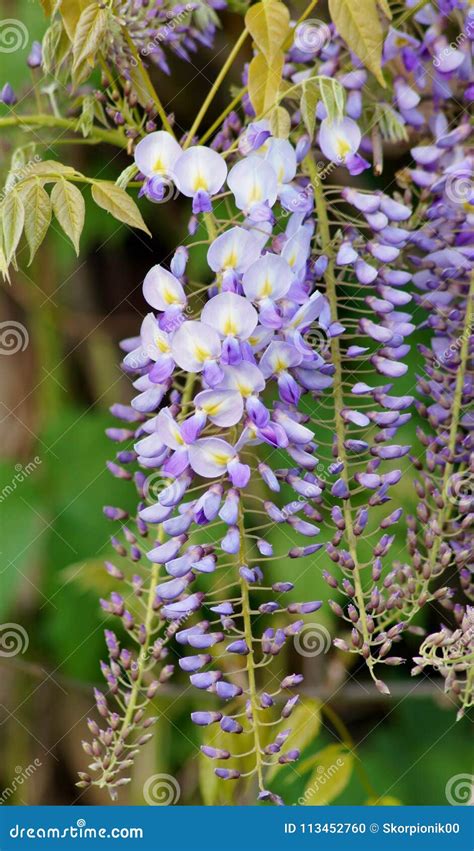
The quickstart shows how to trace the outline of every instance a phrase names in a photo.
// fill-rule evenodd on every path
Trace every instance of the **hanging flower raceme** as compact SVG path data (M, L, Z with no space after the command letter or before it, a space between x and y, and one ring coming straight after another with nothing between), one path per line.
M203 735L202 751L222 780L256 779L259 800L283 803L268 787L266 772L296 760L300 753L288 744L301 674L278 675L277 682L267 670L322 603L297 600L298 572L283 580L272 577L272 562L280 557L309 558L321 549L326 584L340 595L329 604L346 629L334 646L362 657L377 688L386 695L388 687L377 671L405 661L391 651L422 606L432 598L450 608L451 590L430 585L453 563L458 566L462 590L472 593L468 538L473 506L464 486L472 468L471 417L465 412L472 397L469 338L472 294L472 153L467 150L468 124L462 121L454 131L435 109L429 121L418 108L422 93L436 102L467 86L468 49L462 46L445 59L444 12L433 21L429 7L417 11L417 37L392 29L385 40L383 60L391 74L396 56L393 104L365 100L366 70L347 71L348 49L333 27L316 51L318 73L344 90L335 115L323 96L315 106L315 137L299 131L300 113L291 118L291 140L274 138L268 119L243 121L231 113L211 147L178 143L168 131L152 132L136 145L135 163L144 179L143 192L154 202L169 198L168 185L192 201L191 235L201 223L208 227L207 267L195 286L187 272L188 248L178 247L169 266L155 264L144 278L143 295L149 307L137 337L124 341L124 369L132 378L136 394L129 405L112 408L123 424L108 433L121 446L109 468L118 479L134 479L140 496L134 530L122 509L108 506L105 514L122 528L112 541L118 555L132 564L142 561L150 571L145 583L137 573L109 563L111 576L129 581L129 595L114 593L102 603L106 613L117 616L139 647L135 656L120 647L114 632L106 633L110 659L102 668L110 694L117 696L121 712L114 713L102 692L96 698L105 729L91 723L94 740L87 748L100 785L116 789L132 757L122 744L134 727L144 727L144 702L173 671L168 663L150 684L154 662L174 658L200 698L191 718ZM412 149L415 166L402 174L395 194L329 185L326 179L334 164L357 176L372 164L380 172L380 141L407 139L408 128L433 137ZM470 706L468 683L451 664L453 654L468 647L470 611L455 607L459 629L430 637L423 643L416 665L450 669L446 686ZM432 340L420 349L426 363L417 387L433 404L416 403L432 431L418 431L426 456L423 463L402 436L415 400L404 380L412 335L422 312ZM407 518L409 565L393 559L393 547L404 509L391 500L409 462L419 470L417 518ZM294 40L283 75L295 87L311 78L316 55ZM230 221L218 219L221 204L238 213ZM332 166L316 164L313 140L322 154ZM333 533L324 546L319 539L322 523ZM243 100L247 118L255 117L250 102ZM379 119L369 133L367 117Z
M248 158L233 196L247 217L241 224L223 231L209 244L208 257L211 281L207 298L199 312L189 312L191 291L178 250L169 270L156 264L145 277L142 293L153 311L144 318L139 337L125 342L124 368L133 375L136 392L130 408L113 408L131 428L113 430L111 436L119 441L133 439L133 450L119 453L110 470L121 478L129 478L128 463L139 462L138 484L147 504L139 504L137 523L149 535L156 528L155 539L145 554L153 570L153 626L162 630L160 649L175 636L181 669L189 674L191 685L214 695L218 708L193 712L193 720L200 726L218 723L222 734L230 738L227 748L202 747L206 756L216 761L216 774L223 779L238 779L242 773L256 775L260 799L281 802L264 784L266 766L292 762L299 756L295 749L285 751L289 716L298 699L292 692L303 678L298 674L283 677L275 689L265 691L264 670L305 624L300 616L317 611L321 602L285 601L295 582L271 582L271 563L275 555L269 532L276 523L286 527L291 544L283 554L302 559L319 550L316 501L321 491L312 472L318 462L313 434L297 405L305 387L296 370L316 376L327 364L303 339L311 324L328 321L327 301L315 288L308 251L314 223L293 216L278 243L281 253L266 247L279 179L271 162L258 157L259 172ZM203 194L219 189L227 173L210 162L220 154L192 147L176 158L174 170L181 191L197 199L200 212L207 209ZM247 737L254 764L248 769L224 767L232 755L232 741L236 734ZM258 445L285 450L290 468L277 472L258 460ZM156 634L127 616L130 631L139 633L147 647ZM274 741L263 737L267 717L276 721ZM259 180L263 173L262 193L248 189L246 180ZM103 605L114 614L121 604L116 595ZM232 586L228 596L219 590L221 573ZM295 494L289 502L279 497L284 486ZM203 578L215 573L217 580L208 591ZM124 518L118 509L109 509L108 516L121 522ZM104 669L107 681L119 671ZM236 164L229 176L229 186L234 185ZM213 531L200 540L199 533L206 528ZM275 167L282 168L279 150ZM157 140L168 152L167 141Z

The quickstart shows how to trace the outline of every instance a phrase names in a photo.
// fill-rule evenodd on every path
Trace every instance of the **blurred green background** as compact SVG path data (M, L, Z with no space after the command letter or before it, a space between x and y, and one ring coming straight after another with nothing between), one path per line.
M9 485L8 496L0 501L0 624L22 624L30 640L25 652L12 657L0 654L0 797L36 758L42 764L2 802L25 804L105 803L108 799L96 790L83 795L75 788L76 772L88 763L81 747L86 718L93 710L91 687L98 682L105 621L97 600L111 586L100 564L109 550L109 526L102 513L104 503L134 509L134 488L109 476L104 463L114 452L103 431L113 423L107 409L114 401L128 402L131 390L119 367L118 340L136 333L144 311L140 283L151 264L167 260L186 232L187 208L174 201L171 214L144 202L141 209L153 234L153 241L122 226L89 203L79 260L55 224L31 267L26 268L26 248L18 254L22 267L0 291L0 321L15 319L28 328L29 346L12 357L0 356L0 492ZM352 805L387 797L406 804L444 804L448 778L470 770L467 718L455 724L455 710L443 696L441 683L427 678L409 679L409 668L392 672L393 697L387 700L373 691L361 666L349 670L342 654L332 651L306 660L293 654L288 660L289 670L304 670L308 719L303 744L308 766L306 771L275 778L275 790L284 793L288 804L298 801L315 766L332 765L338 753L348 754L339 742L349 735L358 753L308 803L338 802ZM163 771L179 778L183 803L223 802L213 788L211 776L198 757L199 733L189 720L194 698L188 690L183 699L178 684L170 685L155 706L160 717L154 741L140 755L133 783L120 800L143 804L143 782L152 774ZM14 147L38 142L40 156L72 163L88 175L114 179L129 162L125 154L54 138L46 155L41 133L0 128L1 177L6 175ZM30 40L23 50L1 55L1 83L11 82L20 102L32 87L45 87L39 71L32 78L25 62L33 38L40 38L46 25L38 2L0 0L0 18L17 17L27 24ZM172 102L174 87L186 86L186 95L171 103L183 128L190 125L194 108L222 60L204 52L190 80L190 67L173 61L173 83L160 77L164 103ZM283 558L274 576L296 581L295 598L326 599L332 595L320 575L328 564L323 551L295 578L299 563ZM413 510L415 494L408 473L398 485L398 499L407 511ZM326 605L317 617L332 633L337 625ZM426 612L423 625L439 626L440 611ZM240 30L235 16L224 16L226 33ZM414 351L405 389L412 389L416 367ZM415 637L403 644L400 656L415 652ZM401 532L393 550L403 561L404 541ZM412 440L416 423L411 423L404 437ZM217 100L210 122L226 102ZM35 110L32 97L19 106ZM329 712L321 712L320 701L329 701ZM217 44L225 49L225 35L220 34ZM10 110L0 103L0 117Z

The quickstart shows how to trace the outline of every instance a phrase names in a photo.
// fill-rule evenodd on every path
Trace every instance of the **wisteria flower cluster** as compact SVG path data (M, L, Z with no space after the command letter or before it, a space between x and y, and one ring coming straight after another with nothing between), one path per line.
M347 33L343 4L333 4L331 23L310 20L311 8L293 23L281 0L264 0L248 9L245 28L189 132L181 132L162 106L147 70L152 62L168 74L167 48L186 61L198 45L211 46L220 5L121 2L106 10L92 2L81 15L71 44L73 84L85 82L91 57L100 51L100 36L114 18L103 54L116 70L121 90L116 97L107 75L95 93L88 134L117 134L134 161L113 188L92 189L95 202L130 224L145 226L126 189L134 180L145 211L159 223L180 195L189 206L189 230L168 263L160 257L143 280L144 317L137 336L123 341L123 368L135 391L129 405L116 404L111 411L120 423L107 431L118 450L108 465L112 475L135 484L139 496L135 517L109 505L104 514L119 527L112 541L118 558L105 566L122 587L101 602L105 612L120 619L120 629L105 632L109 658L102 668L107 690L95 692L101 723L89 721L92 742L83 744L92 761L78 785L99 784L116 796L155 720L147 711L160 686L177 673L201 695L191 719L203 733L202 751L220 779L255 788L259 801L282 804L270 781L277 769L299 759L299 748L292 746L292 724L302 673L287 669L287 648L324 601L298 598L298 578L320 566L331 596L327 603L341 626L333 640L337 650L361 658L378 692L390 694L390 669L407 663L396 651L406 632L420 637L416 615L429 603L441 630L423 637L412 673L435 669L462 713L473 702L472 540L474 461L472 442L472 347L474 159L467 108L473 97L474 12L466 0L401 4L404 12L393 17L388 5L365 0L368 32ZM212 127L201 131L206 109L250 33L254 55L242 71L242 89ZM407 471L415 471L416 513L407 517L398 487ZM384 178L395 147L402 148L405 164L393 181ZM274 563L289 556L294 567L286 578L274 578ZM194 257L205 242L206 264L196 281ZM61 66L68 58L48 55L48 67ZM414 354L411 337L421 330L423 342ZM460 31L455 43L447 41L456 25ZM99 129L97 114L109 120Z

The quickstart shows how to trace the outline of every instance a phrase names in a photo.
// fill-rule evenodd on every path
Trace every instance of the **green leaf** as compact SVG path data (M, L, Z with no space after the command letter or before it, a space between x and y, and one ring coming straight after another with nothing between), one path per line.
M319 732L321 725L321 720L320 701L309 698L303 698L291 715L291 724L292 732L285 742L285 751L295 749L302 751L315 740ZM283 766L277 763L267 770L267 780L270 780ZM289 725L285 718L282 724L282 730ZM300 765L297 770L300 771Z
M336 79L324 76L318 76L319 86L322 100L326 109L328 119L331 122L342 120L344 116L345 98L345 92L343 87Z
M388 104L383 102L376 104L375 111L375 122L379 129L383 139L391 142L404 141L408 141L408 134L405 126L397 115L396 111Z
M81 114L77 122L77 130L82 132L83 137L86 138L90 135L93 127L95 108L95 98L91 95L87 95L83 98L82 105L82 109Z
M277 138L287 139L289 135L291 127L291 121L289 113L284 107L276 106L272 112L270 118L270 129L273 136Z
M9 272L4 251L2 246L0 246L0 273L3 279L9 282L10 280Z
M73 49L73 73L76 84L87 76L87 64L91 70L95 55L99 48L103 38L107 31L109 16L107 10L102 8L97 4L93 3L85 8L80 17L74 34Z
M389 4L388 0L377 0L378 5L381 10L389 20L392 20L392 13Z
M125 190L128 184L138 173L138 169L134 162L123 170L115 182L117 186Z
M73 244L77 255L79 254L79 242L84 224L85 212L85 204L83 196L80 190L73 184L67 181L62 177L53 188L51 195L51 199L55 215L62 228Z
M51 221L52 213L52 205L48 194L43 188L38 178L30 187L29 185L23 196L23 200L25 211L25 221L24 225L25 235L30 249L30 253L29 266L35 255L45 236Z
M384 88L386 84L381 69L381 59L383 40L383 32L379 17L376 0L329 0L329 9L331 17L339 34L346 42L350 50L353 50Z
M24 207L20 197L17 191L11 191L6 197L2 206L2 220L3 226L4 248L7 265L9 265L13 258L22 234L25 217Z
M30 163L27 170L24 177L18 180L18 185L32 179L32 177L38 176L46 178L46 182L54 182L63 175L69 175L78 174L74 168L65 165L59 162L50 160L47 160L36 163Z
M112 182L106 181L102 181L93 184L92 189L92 196L97 205L114 216L118 220L132 227L142 230L151 235L137 206L131 197L122 189Z
M257 116L267 113L277 103L282 76L284 59L283 52L273 58L272 64L269 64L263 54L257 54L252 60L249 66L248 83L250 100Z
M306 128L312 140L314 135L316 120L316 109L320 94L319 86L315 78L303 81L300 107L303 120Z
M60 11L66 31L71 42L73 41L76 28L82 12L90 5L97 5L91 3L91 0L62 0L60 7Z
M47 74L52 72L56 64L56 55L63 31L62 22L58 19L53 21L46 31L42 41L42 65L43 71Z
M256 45L269 63L278 55L290 33L289 23L290 19L289 11L284 3L274 0L264 0L250 7L245 16L245 24Z
M298 802L302 805L309 806L320 806L329 804L338 797L347 785L352 774L354 758L342 745L329 745L314 756L297 767L300 773L308 768L310 764L316 766L307 784L302 797Z

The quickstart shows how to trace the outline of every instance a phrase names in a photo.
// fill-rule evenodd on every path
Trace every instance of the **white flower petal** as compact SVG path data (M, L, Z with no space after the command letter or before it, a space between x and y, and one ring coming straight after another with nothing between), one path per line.
M215 273L232 269L239 273L243 272L260 256L260 242L252 232L241 227L236 226L231 228L215 239L208 250L207 260L210 267Z
M138 143L135 150L134 156L136 164L142 174L149 178L160 174L172 175L174 165L178 158L182 153L182 149L176 140L167 131L158 131L149 134Z
M284 296L288 291L294 280L293 274L289 265L285 259L279 255L267 253L253 264L243 276L243 288L247 297L256 301L267 299L275 300Z
M198 393L194 400L196 407L204 411L212 422L221 427L230 427L236 424L241 420L243 412L243 402L242 397L237 391L231 390L206 390Z
M181 192L188 197L192 197L199 191L203 191L211 195L216 194L224 184L227 174L227 166L222 156L215 151L205 146L192 146L183 152L175 164L174 171L176 184Z
M201 372L207 361L219 357L221 349L220 339L214 328L199 321L191 320L183 323L173 336L171 349L173 357L178 366L189 372Z
M263 375L259 368L255 365L243 360L240 364L232 366L228 365L223 366L224 377L217 389L222 389L237 390L245 398L256 393L263 391L265 387L265 380Z
M277 197L277 178L274 170L271 165L260 157L254 155L238 162L230 171L227 182L234 195L236 204L239 209L246 210L251 209L254 205L268 202L272 207Z
M272 342L262 357L259 365L263 375L268 378L300 363L302 359L302 355L290 344L282 342Z
M247 339L255 329L258 321L257 311L249 301L243 297L232 292L225 292L217 295L206 303L201 313L202 321L216 329L222 337L236 337L242 340Z
M156 309L163 311L169 310L172 308L185 308L187 301L183 287L178 279L160 265L155 265L149 271L144 279L143 288L143 293L146 300L150 305Z
M181 436L179 428L168 408L163 408L159 413L156 419L156 432L164 445L174 450L181 449L184 445L184 441Z
M268 143L267 151L265 154L265 160L272 166L277 177L278 184L288 183L295 177L297 168L296 155L294 148L288 140L283 139L271 138Z
M189 447L189 461L192 468L197 474L206 478L213 478L221 475L226 469L229 462L235 455L235 451L233 447L225 441L219 438L211 438L198 439L197 442Z

